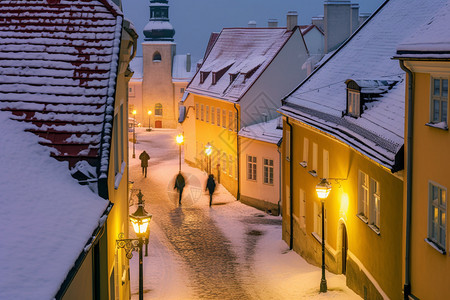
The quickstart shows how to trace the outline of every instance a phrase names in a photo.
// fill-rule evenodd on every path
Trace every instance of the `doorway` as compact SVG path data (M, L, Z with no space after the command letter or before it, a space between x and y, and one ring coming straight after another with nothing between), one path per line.
M156 120L155 123L155 128L162 128L162 121L160 120Z
M347 234L346 227L343 223L342 226L342 247L341 251L342 255L342 274L346 274L346 264L347 260L348 242L348 238Z

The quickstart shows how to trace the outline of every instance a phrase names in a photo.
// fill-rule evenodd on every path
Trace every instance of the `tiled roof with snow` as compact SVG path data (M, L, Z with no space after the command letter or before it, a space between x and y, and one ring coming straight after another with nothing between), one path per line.
M323 31L318 27L315 25L311 24L309 25L303 25L299 26L300 29L303 35L305 35L313 29L315 28L323 35L324 35Z
M143 57L141 56L135 56L130 62L130 67L134 73L132 77L132 80L142 80L143 78Z
M84 250L92 235L99 225L99 221L109 202L97 196L86 186L80 186L67 170L67 165L50 157L49 149L38 145L39 137L24 130L26 124L10 120L10 114L0 110L0 165L2 169L0 173L0 228L2 235L0 246L0 299L53 299L78 257Z
M0 18L3 20L0 25L0 109L12 112L12 118L26 124L26 130L34 133L40 137L40 144L52 147L52 156L73 166L80 161L87 161L93 165L101 164L101 173L105 174L109 157L110 140L112 129L113 105L114 101L122 23L121 12L111 0L22 0L16 1L0 0Z
M408 57L421 58L431 58L450 59L450 31L448 27L450 23L450 3L447 3L445 6L429 19L412 34L405 39L397 48L397 57L408 58Z
M428 1L414 0L391 0L385 2L367 22L355 32L351 38L334 53L293 92L286 98L280 112L326 132L346 143L355 149L392 170L396 161L395 156L400 150L404 142L405 76L397 61L391 59L395 53L398 44L415 30L415 25L420 24L427 20L440 9L447 0L432 0ZM369 104L358 119L343 114L346 110L346 83L348 79L355 80L393 80L398 82L393 88L381 94Z
M283 135L282 121L281 116L272 120L265 122L258 123L250 126L244 127L239 131L239 136L257 140L274 144L276 144L279 142Z
M192 60L190 63L190 69L188 72L187 67L188 55L184 54L180 54L182 55L175 55L173 59L172 71L172 75L173 81L184 81L182 82L190 81L195 74L196 69L196 65L192 63Z
M209 54L206 58L201 67L187 88L188 92L221 99L234 102L240 99L270 63L290 37L293 31L286 31L286 28L225 28L221 32ZM200 81L203 76L204 82ZM215 77L216 82L212 81Z

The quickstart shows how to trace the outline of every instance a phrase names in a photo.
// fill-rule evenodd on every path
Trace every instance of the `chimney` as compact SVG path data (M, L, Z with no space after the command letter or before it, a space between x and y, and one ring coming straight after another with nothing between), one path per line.
M256 28L256 21L252 20L248 22L248 27L251 28Z
M297 11L289 11L287 14L287 31L292 31L298 24L298 15Z
M360 24L359 21L359 4L352 3L351 6L351 13L350 32L351 34L357 30Z
M268 22L268 27L271 28L277 28L278 26L278 20L276 19L269 19Z
M191 70L191 54L189 53L187 54L186 55L186 72L190 72Z

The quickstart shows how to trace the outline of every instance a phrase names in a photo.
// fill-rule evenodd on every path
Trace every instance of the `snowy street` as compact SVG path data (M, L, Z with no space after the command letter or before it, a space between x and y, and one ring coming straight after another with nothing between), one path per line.
M136 194L140 188L144 196L145 209L153 215L148 250L148 257L144 257L144 299L291 299L296 298L329 299L360 299L357 295L346 287L344 276L326 273L329 291L325 294L319 294L321 269L307 263L281 240L281 216L274 217L251 207L242 204L219 185L213 197L213 205L209 208L209 195L205 191L206 173L182 163L182 173L186 179L186 183L181 206L178 205L178 194L174 188L174 179L178 172L178 146L175 142L176 130L154 130L147 133L144 128L137 128L136 158L132 158L133 144L129 142L130 166L130 181L134 182L131 192L133 203L137 202ZM138 256L136 253L130 261L132 299L138 299ZM142 174L139 156L144 149L149 153L150 157L147 179ZM132 205L129 213L134 212L136 206Z

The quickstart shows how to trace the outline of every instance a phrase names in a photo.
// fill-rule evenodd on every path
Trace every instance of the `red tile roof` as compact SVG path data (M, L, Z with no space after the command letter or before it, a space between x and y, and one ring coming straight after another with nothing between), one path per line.
M79 161L85 160L98 167L101 158L109 160L109 145L111 133L114 97L122 21L121 11L111 0L0 0L0 110L12 112L11 118L24 123L27 129L41 137L41 144L54 148L53 155L57 160L66 161L72 166Z

